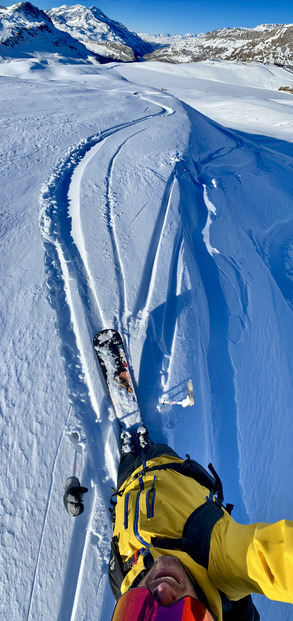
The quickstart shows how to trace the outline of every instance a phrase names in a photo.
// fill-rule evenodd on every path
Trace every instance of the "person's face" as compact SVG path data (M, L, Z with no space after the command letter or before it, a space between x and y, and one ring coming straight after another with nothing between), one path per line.
M173 604L184 596L191 596L198 599L195 589L183 565L176 557L170 556L160 556L154 563L147 575L142 579L138 585L140 587L144 586L149 588L159 604L166 606Z

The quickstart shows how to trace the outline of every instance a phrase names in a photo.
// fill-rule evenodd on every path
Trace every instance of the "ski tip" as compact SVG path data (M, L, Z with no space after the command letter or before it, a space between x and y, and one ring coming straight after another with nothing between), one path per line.
M96 333L93 338L93 342L98 344L112 339L116 336L121 339L120 333L116 330L112 328L105 328Z

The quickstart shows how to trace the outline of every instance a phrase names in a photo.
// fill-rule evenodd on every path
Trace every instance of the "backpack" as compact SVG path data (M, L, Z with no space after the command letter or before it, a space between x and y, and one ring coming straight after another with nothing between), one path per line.
M211 464L208 467L212 474L208 473L200 464L186 455L187 459L181 463L169 463L145 468L135 476L140 476L147 472L164 469L172 469L185 476L191 477L210 491L210 495L206 502L197 508L187 519L181 537L177 539L157 537L152 538L152 544L157 548L173 550L181 550L187 553L194 561L207 569L209 557L210 539L213 528L216 523L223 515L223 504L224 498L221 480ZM122 561L119 550L117 537L112 537L108 575L111 588L116 601L121 597L121 585L126 575L137 560L137 552L132 558L125 562ZM223 621L260 621L260 616L252 601L251 594L237 601L230 601L225 594L220 592L223 614ZM149 552L144 558L145 570L138 575L131 587L134 588L153 564L152 556ZM224 508L230 515L233 508L232 504L227 504ZM114 520L115 504L112 500L112 507L111 512ZM203 604L206 598L203 593Z

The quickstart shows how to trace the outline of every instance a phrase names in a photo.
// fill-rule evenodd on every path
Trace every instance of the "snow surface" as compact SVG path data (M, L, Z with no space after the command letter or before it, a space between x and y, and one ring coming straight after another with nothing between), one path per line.
M222 63L177 66L149 62L130 65L68 66L23 60L1 64L1 297L1 527L1 616L11 621L40 619L61 621L110 619L113 601L107 581L107 564L111 531L108 506L118 464L118 431L93 351L92 337L100 328L115 327L123 334L143 415L154 439L167 441L183 456L188 452L205 466L211 460L223 479L226 502L235 502L234 518L244 522L292 519L292 503L293 241L292 195L293 135L293 96L277 89L292 83L292 74L280 68ZM76 431L80 435L76 474L88 488L83 515L74 521L64 510L62 500L65 479L74 471ZM292 620L292 607L255 598L265 621ZM183 400L190 377L195 389L195 407L162 406L161 400Z

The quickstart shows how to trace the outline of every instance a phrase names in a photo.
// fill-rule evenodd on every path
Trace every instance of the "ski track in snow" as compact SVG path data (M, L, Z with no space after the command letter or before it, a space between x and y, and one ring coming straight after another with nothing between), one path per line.
M31 590L29 601L27 616L27 621L31 618L31 610L34 597L34 593L38 572L39 565L40 561L41 553L43 545L47 523L48 515L52 497L52 491L54 483L54 476L63 439L64 439L65 431L72 412L71 405L69 408L64 430L60 438L59 442L53 463L53 466L51 476L51 480L49 489L47 502L41 534L39 544L36 563L35 568L33 575Z
M31 257L42 262L42 247L26 255L26 239L18 239L19 216L4 215L2 232L17 233L12 257L21 259L15 275L8 265L8 279L20 275L16 303L25 307L24 320L10 325L11 345L7 346L3 392L7 453L18 442L20 455L11 470L8 454L8 480L2 510L9 509L3 532L6 583L14 590L14 618L39 619L43 614L62 621L111 618L112 599L106 578L111 530L108 508L111 483L116 479L118 460L118 431L92 346L93 334L104 327L116 327L122 332L145 420L155 441L165 440L182 455L188 451L205 466L211 459L224 482L225 500L235 502L236 520L266 521L291 516L287 490L290 483L292 376L293 245L292 194L292 145L252 134L256 125L244 124L248 135L229 129L230 115L224 128L211 121L208 106L203 115L182 103L187 91L184 85L178 100L144 85L144 71L148 64L95 68L91 76L81 74L76 84L73 69L59 88L39 76L31 93L22 98L28 87L15 78L4 89L3 115L7 95L19 98L15 127L2 125L14 138L6 137L2 153L16 174L15 197L4 185L9 205L17 212L22 187L29 233L32 213L41 180L47 179L47 155L55 162L54 148L64 150L77 141L59 161L42 187L40 225L44 245L45 273L49 304L25 301L34 281L26 268ZM90 489L85 498L85 513L73 521L62 508L62 491L71 457L69 439L73 431L79 431L80 443L76 448L78 477ZM40 364L38 342L32 347L33 324L28 309L43 310L41 335L45 336L55 316L54 342L61 349L65 378L55 372L51 343ZM158 407L159 398L182 399L190 372L195 388L196 408ZM17 180L19 162L33 172L32 162L39 174L33 202L26 197L28 181ZM48 450L43 413L38 406L43 403L54 434L52 456ZM184 69L168 67L167 73L156 67L155 88L163 86L170 70L178 77ZM46 377L51 370L50 384L31 396L32 377ZM63 413L56 397L53 409L47 397L57 382L63 393ZM26 547L20 536L16 541L9 517L15 517L19 535L27 527L30 545ZM31 480L30 465L37 472L32 514L27 481ZM280 106L276 101L274 114L263 125L276 137L275 124ZM234 97L234 120L251 109ZM36 118L31 102L34 95L38 114L50 96L50 112ZM279 605L267 602L270 613L263 618L279 618ZM126 74L121 95L112 71ZM260 88L257 105L266 117L265 101ZM215 87L217 109L219 100L215 83L207 81L206 94ZM106 130L95 134L94 118ZM225 84L225 108L231 104ZM8 611L11 604L7 588L5 607ZM24 463L24 476L19 477L17 468ZM71 407L67 412L66 383ZM19 405L18 419L10 416ZM136 71L143 90L137 90ZM279 95L289 111L289 100ZM44 468L39 455L48 457ZM18 509L25 505L25 520ZM110 121L112 112L121 122ZM19 245L27 260L22 263ZM46 474L45 488L38 491ZM244 85L242 97L250 96ZM121 107L126 102L127 117ZM248 76L253 68L245 67Z
M155 116L149 115L133 121L116 126L90 138L73 148L68 155L57 167L48 183L44 185L41 200L41 216L40 220L46 255L45 262L47 269L47 284L50 291L50 300L53 306L57 305L57 317L63 324L63 304L61 304L62 313L58 312L58 296L68 298L71 315L75 315L75 304L79 305L81 300L84 305L84 321L88 326L91 337L97 329L105 327L105 321L95 289L89 268L83 242L82 255L73 243L71 232L71 220L68 216L68 191L78 165L88 156L86 164L108 136L125 128L133 126ZM116 260L117 280L123 282L123 268L119 254L119 247L116 239L114 221L111 211L111 173L116 158L124 144L123 142L109 164L107 184L107 204L108 224L114 255ZM99 412L86 363L83 358L88 385L96 416L99 417ZM125 286L120 292L120 305L122 309L126 309L126 301ZM81 180L79 174L77 182L73 183L74 192L78 195L78 190ZM79 328L75 320L74 331L75 338L79 341ZM82 351L82 340L78 348L77 360L80 356ZM54 290L55 279L59 284L58 290ZM75 209L74 217L78 217L78 210ZM166 114L162 111L156 115Z
M112 190L112 184L116 159L119 157L120 153L129 140L133 139L133 133L121 143L111 159L109 163L106 185L106 198L107 224L112 246L118 289L119 299L119 306L117 316L117 329L121 332L123 322L124 326L130 312L128 308L127 300L126 275L124 271L123 262L120 254L119 243L117 238L115 222L114 207L115 201ZM140 133L145 130L141 130L135 133Z
M160 107L159 112L117 125L90 137L74 147L69 152L59 163L42 189L41 202L40 227L44 242L46 275L50 303L56 312L58 328L61 338L70 399L76 417L82 422L87 440L88 463L86 469L89 477L96 470L98 474L92 483L94 491L90 491L87 498L87 505L92 502L85 530L84 516L74 526L71 550L68 559L68 569L63 591L64 595L59 613L59 619L73 621L76 617L88 546L96 543L94 535L95 515L98 511L97 496L106 508L109 499L104 496L95 456L102 451L108 452L108 442L103 433L103 426L96 426L108 412L107 408L97 402L96 395L99 375L92 347L92 337L96 331L107 326L99 299L99 294L91 274L81 228L80 209L80 188L82 179L88 164L109 137L127 128L134 128L152 118L175 113L172 109L145 96L142 99ZM134 135L145 130L141 128L123 140L109 161L106 181L106 201L107 225L113 252L119 295L119 306L114 327L121 331L128 318L126 279L115 229L115 218L113 212L112 178L116 160L124 146ZM149 258L149 266L153 265L151 273L145 277L143 285L148 294L136 312L147 313L152 287L148 290L146 279L153 283L155 277L158 248L153 256ZM39 548L32 586L27 619L33 618L31 612L34 601L35 585L38 575L45 528L50 501L49 497ZM174 179L172 175L159 217L159 236L162 236ZM112 467L112 477L117 466L117 458ZM78 240L78 248L74 240L74 232ZM105 533L105 541L109 540L109 533ZM108 464L111 471L111 458ZM58 452L62 441L61 437Z

